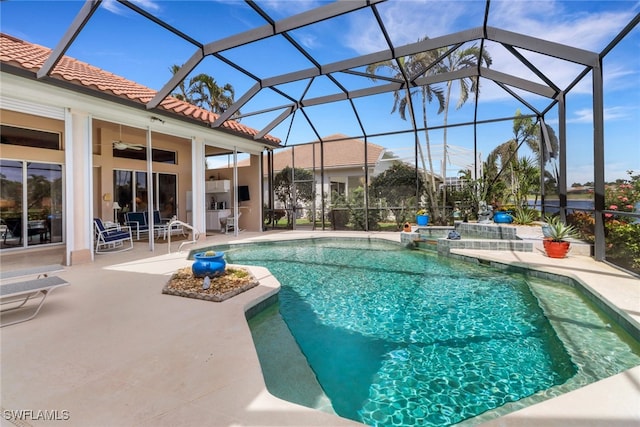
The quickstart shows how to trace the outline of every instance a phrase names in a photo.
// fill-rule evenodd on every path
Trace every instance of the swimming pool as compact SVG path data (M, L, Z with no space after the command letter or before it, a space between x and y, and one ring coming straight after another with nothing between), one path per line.
M451 425L477 416L492 417L565 392L640 364L640 346L595 308L572 287L519 276L511 276L489 268L451 261L386 242L325 239L232 247L226 251L227 260L232 263L267 266L281 283L279 311L270 310L250 321L254 331L266 322L272 325L282 317L313 372L302 383L297 373L286 384L292 365L280 370L277 385L271 384L263 362L276 345L282 358L284 344L278 339L268 341L271 348L261 352L260 339L255 339L268 387L273 394L287 397L282 387L311 388L316 379L337 414L372 425ZM304 401L290 399L314 407L314 397Z

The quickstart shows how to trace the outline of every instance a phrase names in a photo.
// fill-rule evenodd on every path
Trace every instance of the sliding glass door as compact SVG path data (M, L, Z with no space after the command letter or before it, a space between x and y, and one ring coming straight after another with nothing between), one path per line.
M115 199L121 207L119 219L122 223L124 214L130 211L135 212L147 211L148 196L147 173L140 171L114 170L114 189ZM177 199L177 177L173 174L154 173L152 178L153 186L151 190L153 191L154 210L160 210L162 218L169 218L177 214L177 207L175 202Z
M63 204L62 165L14 160L0 160L0 245L2 249L34 246L38 245L63 242Z

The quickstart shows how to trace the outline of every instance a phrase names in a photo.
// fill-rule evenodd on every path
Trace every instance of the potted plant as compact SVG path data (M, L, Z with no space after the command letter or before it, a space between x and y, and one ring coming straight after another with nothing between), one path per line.
M428 226L429 216L426 210L424 209L419 209L416 213L416 222L418 226Z
M547 255L552 258L565 258L570 246L570 242L564 240L576 236L577 232L573 226L565 224L561 219L562 218L555 216L557 217L547 217L546 222L548 226L547 231L548 236L542 241Z

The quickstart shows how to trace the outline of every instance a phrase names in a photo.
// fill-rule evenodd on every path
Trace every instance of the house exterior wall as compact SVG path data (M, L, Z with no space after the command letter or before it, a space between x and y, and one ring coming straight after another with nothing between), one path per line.
M148 172L149 165L144 161L113 157L111 141L120 139L119 126L132 130L131 142L146 146L146 133L151 132L152 146L177 152L177 165L154 162L151 167L153 173L176 174L177 213L180 220L187 221L187 211L191 211L192 224L204 238L205 223L204 187L205 175L205 146L242 151L258 159L265 146L248 138L219 131L170 116L157 117L151 112L36 80L3 72L0 88L1 124L59 133L62 150L54 150L2 144L1 158L12 160L62 164L62 176L66 182L62 191L65 201L62 243L66 248L64 263L68 265L93 260L93 217L113 219L114 186L113 171L119 169ZM249 230L262 230L259 159L250 167L239 172L238 181L240 185L249 185L252 201L243 203L248 209L242 216L240 226ZM187 191L193 191L192 206L187 206ZM16 245L6 250L25 249L25 245L19 246L17 237ZM154 250L154 241L150 238L149 249ZM45 245L58 244L43 240ZM251 175L244 176L245 171Z

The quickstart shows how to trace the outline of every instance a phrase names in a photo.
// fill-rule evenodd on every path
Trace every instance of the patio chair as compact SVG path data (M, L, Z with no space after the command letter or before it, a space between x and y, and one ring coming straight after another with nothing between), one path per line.
M236 226L236 218L232 215L225 218L225 234L226 234L230 231L234 230ZM238 221L243 212L239 212L237 216ZM238 231L242 231L239 228Z
M96 234L96 244L95 253L112 253L125 251L133 248L133 243L131 231L130 227L120 227L114 230L106 229L101 219L97 218L94 218L94 223ZM130 242L129 246L124 246L127 240Z
M166 240L169 234L182 234L182 236L186 236L182 225L176 223L170 226L172 220L176 219L176 217L170 218L161 218L160 211L153 211L154 219L154 232L157 232L157 239L162 235L163 239Z
M14 219L7 219L3 227L2 238L5 245L8 237L14 238L18 238L18 245L22 244L23 239L22 218ZM41 242L46 240L47 230L48 230L44 221L29 221L29 225L27 229L27 235L30 242L32 236L39 235Z
M159 210L153 210L153 225L155 238L159 238L162 234L165 240L168 232L168 227L171 220L170 218L162 218ZM147 225L149 224L148 217L148 212L144 213ZM175 232L176 228L172 227Z
M135 231L136 235L136 240L140 240L140 234L149 233L149 229L146 214L145 212L125 212L125 225L131 228L132 231Z

